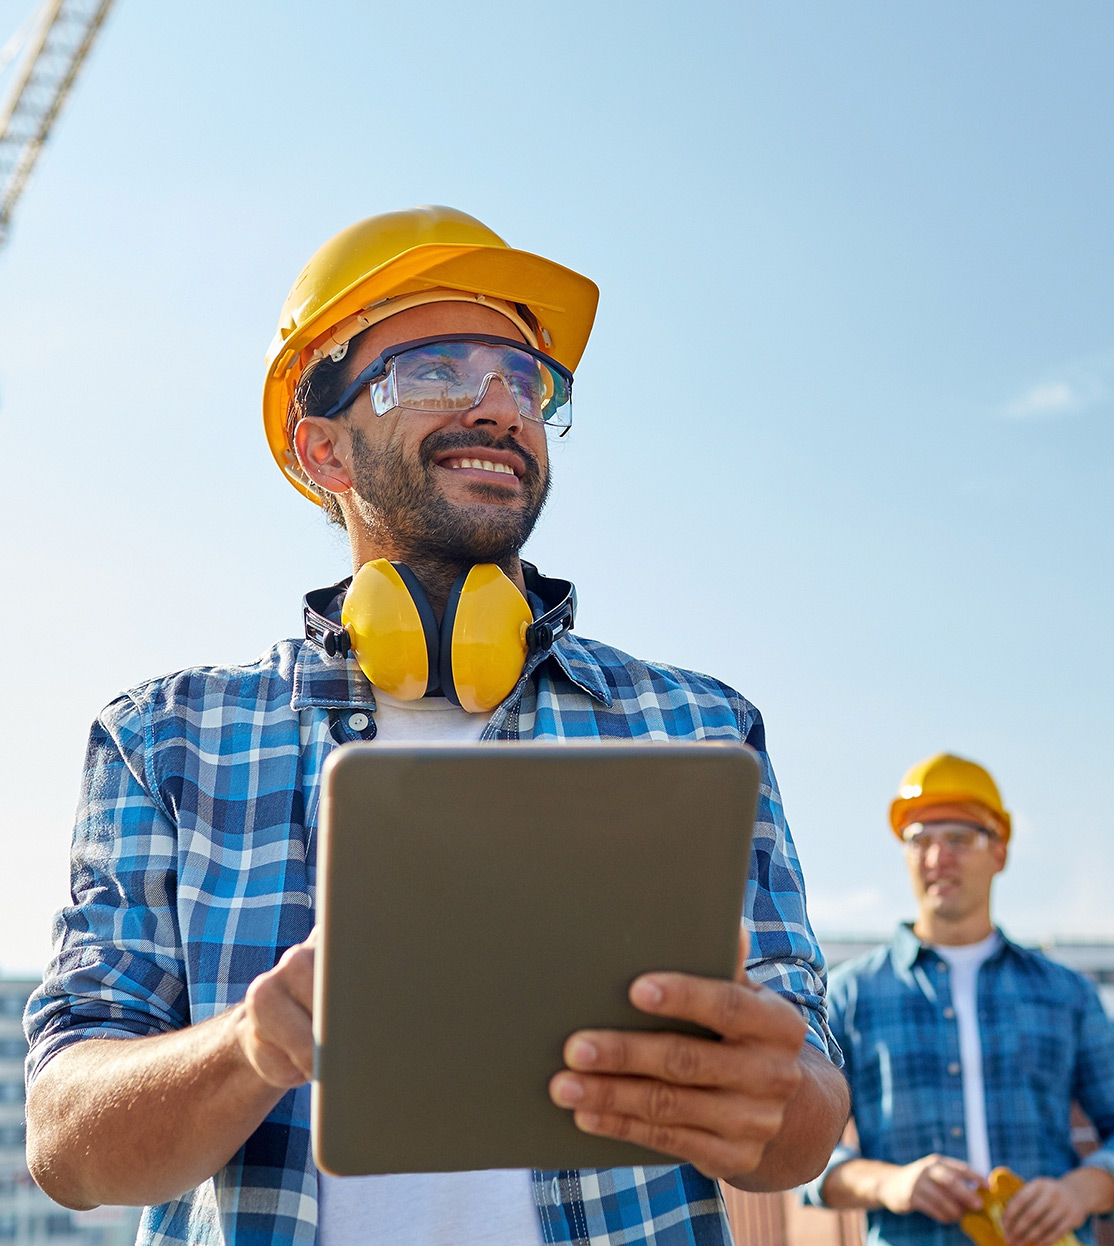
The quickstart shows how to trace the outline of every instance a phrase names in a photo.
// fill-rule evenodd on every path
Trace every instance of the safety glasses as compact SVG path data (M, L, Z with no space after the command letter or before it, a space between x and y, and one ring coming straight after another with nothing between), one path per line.
M960 823L932 823L928 824L914 823L905 828L902 838L906 846L918 855L924 855L933 844L955 853L964 853L986 849L999 838L986 828L972 824Z
M401 343L384 352L362 370L322 418L334 417L351 405L366 386L374 413L380 417L395 408L426 413L464 413L480 405L494 380L502 382L522 417L567 431L571 424L572 373L551 357L523 343L485 334L439 335Z

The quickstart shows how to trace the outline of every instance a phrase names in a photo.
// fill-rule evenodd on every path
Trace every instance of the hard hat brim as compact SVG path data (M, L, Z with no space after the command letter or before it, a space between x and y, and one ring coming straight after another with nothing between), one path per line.
M1008 841L1012 830L1010 814L1005 810L993 810L982 801L973 798L969 791L924 793L920 796L907 798L898 797L891 802L889 814L891 828L896 837L901 841L904 828L916 819L911 816L921 810L948 805L974 805L987 812L989 824L1001 834L1003 841Z

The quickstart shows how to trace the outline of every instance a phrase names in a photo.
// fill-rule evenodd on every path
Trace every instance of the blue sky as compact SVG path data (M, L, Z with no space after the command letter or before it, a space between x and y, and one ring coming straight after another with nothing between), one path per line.
M49 913L64 898L66 848L88 722L119 689L185 664L247 660L298 627L300 594L347 571L347 549L273 468L258 415L263 356L286 291L309 254L336 230L367 214L424 202L450 203L481 217L511 242L586 272L601 285L600 317L577 378L574 432L554 447L555 495L527 552L543 569L577 581L581 630L640 655L716 673L759 705L821 932L883 932L910 909L899 852L886 831L885 808L906 766L943 748L981 759L997 776L1018 828L997 911L1013 934L1114 936L1114 855L1109 848L1114 347L1110 58L1114 13L1102 2L776 3L521 6L495 0L466 7L261 2L159 6L119 0L22 202L0 265L0 421L12 459L3 493L9 666L0 847L19 886L0 917L0 969L38 970L47 954ZM0 0L4 37L31 5Z

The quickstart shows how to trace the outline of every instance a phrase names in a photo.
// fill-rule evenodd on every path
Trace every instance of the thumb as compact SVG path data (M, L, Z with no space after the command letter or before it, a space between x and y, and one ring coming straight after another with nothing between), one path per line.
M747 982L746 964L749 953L749 935L745 925L740 925L738 954L735 975L735 981L741 984Z

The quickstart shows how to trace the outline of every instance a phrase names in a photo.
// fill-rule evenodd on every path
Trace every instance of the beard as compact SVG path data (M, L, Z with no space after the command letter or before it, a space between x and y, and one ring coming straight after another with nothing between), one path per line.
M480 430L432 433L421 443L417 459L407 458L397 443L374 448L358 427L352 427L350 472L360 514L368 533L385 539L408 564L445 563L461 566L484 562L504 566L515 558L534 528L549 493L549 473L539 460L509 435L497 439ZM446 451L477 448L504 450L515 454L525 464L517 500L508 501L508 491L500 485L472 486L477 502L463 505L446 500L436 483L434 460Z

